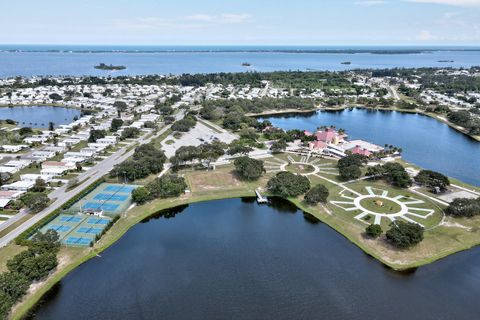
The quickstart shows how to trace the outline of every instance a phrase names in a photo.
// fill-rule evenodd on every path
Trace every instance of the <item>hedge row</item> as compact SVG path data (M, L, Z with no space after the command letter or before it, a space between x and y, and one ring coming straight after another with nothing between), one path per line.
M79 193L70 199L61 207L55 210L19 235L15 240L16 245L27 245L29 242L29 238L39 229L50 222L58 216L64 210L68 209L81 199L87 195L91 192L102 183L105 182L105 178L102 177L91 184Z

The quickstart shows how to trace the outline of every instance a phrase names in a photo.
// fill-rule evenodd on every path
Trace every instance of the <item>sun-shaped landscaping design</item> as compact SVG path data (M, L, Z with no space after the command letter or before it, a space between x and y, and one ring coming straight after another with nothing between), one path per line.
M330 203L348 212L356 212L355 219L367 223L373 217L373 224L380 224L385 219L392 222L399 220L411 222L424 226L421 220L425 221L435 213L435 210L426 206L426 201L409 196L401 195L389 195L389 191L369 186L365 187L366 194L362 194L350 189L344 189L338 193L341 200L330 201Z
M315 158L305 155L287 154L284 159L278 155L264 160L264 166L267 172L271 172L288 171L306 176L319 174L324 175L338 175L338 170L333 163L326 161L321 158Z

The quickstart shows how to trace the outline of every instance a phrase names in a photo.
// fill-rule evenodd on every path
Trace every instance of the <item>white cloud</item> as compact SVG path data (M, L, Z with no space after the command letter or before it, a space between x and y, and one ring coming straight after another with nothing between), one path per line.
M455 6L470 7L480 7L480 0L407 0L408 2L421 3L425 3L438 4Z
M248 22L252 18L252 14L234 14L224 13L219 15L197 14L192 15L184 17L184 19L191 21L201 22L206 23L229 24L238 24Z
M363 1L359 1L353 2L357 5L359 5L363 6L368 7L372 6L385 4L385 1L383 0L361 0Z
M416 39L420 41L428 41L435 40L436 38L436 37L432 35L430 31L426 30L423 30L417 35Z
M112 27L125 30L162 30L171 29L178 30L176 29L189 30L203 28L218 25L235 25L249 22L253 16L249 14L221 14L217 15L201 14L200 13L187 16L174 17L170 18L154 17L140 17L132 18L127 20L121 19L112 20Z

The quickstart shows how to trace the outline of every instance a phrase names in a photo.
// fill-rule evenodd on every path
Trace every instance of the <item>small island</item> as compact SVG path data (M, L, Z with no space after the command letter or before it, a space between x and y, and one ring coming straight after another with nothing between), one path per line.
M247 62L243 62L242 65L242 66L246 67L250 67L251 65L251 64Z
M438 60L439 63L452 63L455 61L453 60Z
M111 64L109 65L104 64L106 63L101 63L98 65L94 66L95 69L104 70L123 70L127 68L123 65L115 66Z
M349 61L344 61L346 62L341 62L341 64L345 65L349 65L352 63Z

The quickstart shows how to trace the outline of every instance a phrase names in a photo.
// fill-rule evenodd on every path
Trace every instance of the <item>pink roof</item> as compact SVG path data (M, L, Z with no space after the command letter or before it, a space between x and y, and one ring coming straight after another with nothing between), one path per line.
M311 136L314 135L310 132L306 130L304 132L305 137L306 136Z
M14 196L19 194L19 191L2 191L4 190L0 191L0 198L10 198L14 197Z
M42 166L65 166L66 164L65 162L51 161L46 161L42 163Z
M350 150L353 154L358 154L366 156L370 156L372 153L369 151L365 149L358 146L354 147L354 148Z
M324 131L319 131L316 133L316 137L318 141L321 141L329 143L333 141L338 135L336 131L333 129L329 128Z
M313 141L315 142L310 142L309 145L310 149L323 149L327 147L327 144L325 142L321 141Z

